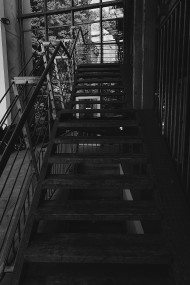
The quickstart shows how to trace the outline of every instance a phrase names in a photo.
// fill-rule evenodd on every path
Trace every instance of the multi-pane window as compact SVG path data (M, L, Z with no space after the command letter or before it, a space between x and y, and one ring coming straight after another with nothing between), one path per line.
M122 1L120 0L111 1L97 0L24 0L20 0L21 13L19 18L20 18L22 25L24 43L28 46L29 38L32 43L32 47L34 50L38 49L38 45L39 41L49 41L69 39L73 37L73 27L81 27L85 36L86 41L90 45L95 45L95 49L99 51L97 53L99 58L97 60L102 61L106 61L105 58L109 50L117 52L118 46L122 44L123 40L123 14Z

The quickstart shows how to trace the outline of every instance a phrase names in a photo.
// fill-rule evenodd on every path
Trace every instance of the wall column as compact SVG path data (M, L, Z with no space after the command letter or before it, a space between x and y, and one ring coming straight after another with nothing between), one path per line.
M156 28L157 4L157 0L134 0L134 13L133 52L133 107L136 109L153 109L154 87L154 77L155 47Z
M6 28L4 24L0 22L0 68L0 99L2 98L8 88L9 84L8 67L7 53L6 36ZM0 120L1 120L7 108L7 105L9 105L9 94L6 95L7 99L3 100L0 105ZM2 0L0 0L0 18L5 17L4 10L4 1Z
M155 75L154 77L155 67L155 47L156 33L157 1L155 0L144 0L143 24L144 31L143 36L143 51L142 74L142 97L141 108L144 109L151 109L153 108L154 94L154 83Z
M142 45L143 25L143 0L134 0L134 19L133 26L134 24L133 35L133 108L138 109L142 108L141 107L142 97L142 84L143 80L142 79L143 51Z

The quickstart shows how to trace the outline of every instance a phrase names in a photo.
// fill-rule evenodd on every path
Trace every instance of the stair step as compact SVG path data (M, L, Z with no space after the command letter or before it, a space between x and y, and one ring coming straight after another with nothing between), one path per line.
M133 137L117 136L113 137L115 136L63 136L61 137L55 138L54 142L55 144L64 143L69 144L69 143L73 144L77 143L86 144L84 143L89 144L105 143L112 144L114 143L119 144L141 144L142 142L142 138Z
M89 78L96 77L120 77L120 73L118 71L118 74L115 70L115 72L109 71L111 72L101 72L103 71L97 72L92 71L94 72L84 72L78 71L77 76L77 78L86 78L91 77Z
M138 235L134 236L117 235L87 234L54 234L50 235L42 234L38 234L26 251L25 256L25 260L28 262L38 262L45 263L49 262L56 263L103 263L148 264L168 264L171 260L170 254L163 245L159 238L148 238L145 236Z
M118 100L110 101L97 100L89 101L89 99L84 100L86 99L82 100L78 100L72 101L73 106L74 105L79 104L85 104L83 105L87 104L90 105L88 104L92 105L92 104L94 105L99 104L106 105L104 104L111 105L126 104L126 101L122 101Z
M82 89L86 90L90 89L88 90L103 89L101 90L105 89L103 90L107 89L112 90L119 89L123 89L124 91L124 87L120 85L114 85L116 86L110 85L112 86L98 86L100 85L90 86L86 85L80 86L79 85L75 86L75 90L79 90Z
M109 72L113 72L120 73L120 68L118 67L100 67L100 69L97 65L96 67L82 67L78 68L77 72L79 73L82 72L102 72L100 73Z
M85 114L83 113L90 114L94 114L98 113L106 115L107 114L114 114L113 118L111 118L111 119L122 118L124 117L125 119L130 118L136 118L136 112L134 110L120 109L107 110L101 109L84 109L86 110L80 109L64 109L59 112L60 116L64 116L65 114L66 118L68 118L68 114L76 114L80 113Z
M14 77L14 80L15 84L27 84L25 83L30 84L37 84L39 81L41 77L39 76L20 76L18 77Z
M116 96L120 97L125 95L123 92L121 93L73 93L74 98L75 97L82 96L80 97L85 96L91 97L96 96L98 96L105 97L103 96L107 97L105 96L111 97L113 96L118 97Z
M43 182L43 188L53 188L53 189L61 187L64 189L79 188L77 189L83 188L81 189L96 188L100 188L102 189L109 188L113 189L121 187L125 189L151 189L153 188L153 184L151 180L147 177L142 175L131 176L127 175L112 175L114 174L108 175L110 174L104 175L86 175L82 174L82 175L78 174L72 175L63 175L59 174L61 175L49 175Z
M173 285L174 283L170 280L169 273L169 269L167 269L165 265L130 265L126 266L126 264L97 264L94 267L94 263L88 264L81 263L73 264L64 264L64 271L62 263L40 263L32 263L28 265L30 269L28 276L25 271L23 279L24 279L22 284L33 285L91 285L159 285Z
M114 163L129 162L131 161L135 163L146 163L147 161L147 157L143 154L135 154L115 153L84 153L80 154L70 153L66 153L62 154L56 154L51 156L48 161L50 164L55 163L76 163L85 162L106 163Z
M78 79L76 83L76 84L85 83L111 83L120 82L121 84L122 80L119 78L110 78L112 79L107 78L97 79L92 78L90 79Z
M77 120L72 120L63 122L59 122L59 124L58 126L62 128L89 128L87 127L94 128L111 128L129 127L136 127L138 126L138 122L134 120L99 120L93 119L89 120L79 119L81 120L75 119Z
M97 68L95 67L103 68L107 67L112 68L120 68L120 64L116 63L101 63L103 64L99 63L92 63L94 64L90 63L92 64L82 64L78 65L78 68L90 68L88 67L93 68Z
M55 203L54 201L50 201L46 202L41 206L36 215L36 219L51 220L90 220L97 221L106 220L115 221L138 220L160 220L160 214L155 209L155 205L149 202L119 201L97 201L99 200L91 201L85 200L79 201L72 201L68 201L65 203Z

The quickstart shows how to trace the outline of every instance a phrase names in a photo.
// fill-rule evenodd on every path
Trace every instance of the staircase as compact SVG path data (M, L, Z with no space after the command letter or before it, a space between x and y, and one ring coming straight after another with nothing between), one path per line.
M75 84L73 90L72 98L71 103L71 108L85 108L89 106L93 108L97 107L103 109L121 108L124 103L126 106L126 97L124 93L124 89L121 77L120 66L119 64L114 63L112 64L83 64L78 66L75 78Z
M39 181L34 197L21 245L17 258L12 280L12 284L25 284L29 285L38 284L103 284L171 284L170 272L171 254L168 249L161 226L163 217L159 204L159 196L157 192L151 171L150 162L143 136L140 115L138 111L126 110L125 91L122 84L119 65L115 64L79 65L75 80L71 103L71 109L61 111L55 121ZM51 189L56 190L51 201L44 201L45 192ZM61 170L66 168L70 164L70 171L63 175ZM55 168L60 170L55 173ZM97 100L93 100L95 96Z

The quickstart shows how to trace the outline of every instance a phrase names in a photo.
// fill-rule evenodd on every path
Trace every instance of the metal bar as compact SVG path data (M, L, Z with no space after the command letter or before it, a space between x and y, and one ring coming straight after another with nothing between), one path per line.
M176 48L177 42L176 42L177 24L177 10L175 10L174 15L174 25L173 42L173 51L172 64L172 68L171 72L172 76L171 89L171 93L170 110L170 124L169 139L169 143L172 150L173 145L174 141L173 143L172 138L173 127L174 119L174 113L175 95L175 86L176 72L175 68L176 68L175 64L176 56Z
M173 56L173 46L174 28L174 16L173 14L170 20L170 53L169 66L170 74L168 82L168 90L167 95L168 101L167 118L167 140L169 141L170 136L171 118L171 111L172 93L172 82L173 76L172 72L173 66L173 60L172 62Z
M32 108L36 99L38 95L42 85L45 80L50 68L53 63L55 57L60 47L64 47L63 46L62 42L60 42L55 49L55 50L47 65L47 66L42 75L35 89L33 94L29 100L24 111L22 116L12 135L7 147L2 157L1 156L0 171L0 175L2 174L5 167L10 156L12 150L14 146L14 143L22 128L28 117L28 114Z
M165 26L166 28L167 37L166 40L166 66L165 83L165 91L164 102L163 109L164 107L163 113L164 111L163 119L164 129L164 133L165 133L166 117L166 111L168 107L169 107L167 103L168 91L168 84L167 84L169 76L170 71L169 68L169 37L170 35L169 30L170 24L168 21Z
M22 74L26 67L32 59L34 56L35 52L36 53L35 51L24 66L20 72L18 76L20 76ZM1 103L6 96L7 94L10 90L13 84L12 82L11 84L6 92L0 100L0 105Z
M26 19L31 18L38 17L46 15L55 15L63 13L69 13L72 11L76 12L77 11L81 11L98 8L102 7L106 7L120 4L123 4L123 1L121 0L117 0L119 1L113 1L100 3L85 5L78 6L72 7L56 10L45 11L43 12L29 13L21 15L18 16L18 19Z
M96 23L99 23L100 21L101 20L97 20L95 21L90 21L78 23L74 23L72 26L78 27L85 25ZM55 26L50 26L48 27L50 31L51 30L56 29L62 27L60 28L66 27L70 28L71 26L71 25L59 25ZM32 29L23 29L22 32L29 32L39 30L44 30L44 28L34 28ZM114 21L119 19L123 19L123 17L118 17L116 18L112 18L102 19L102 22L109 21ZM72 21L71 22L72 24Z
M175 68L175 72L174 83L175 81L174 88L174 118L172 134L173 147L172 148L172 154L176 161L176 157L177 143L176 145L177 139L177 118L179 114L179 91L179 64L180 56L181 48L180 50L181 44L180 38L181 30L181 24L182 14L181 16L182 10L182 6L180 2L178 13L177 22L176 40L176 44L177 48L176 55L175 64L176 64Z
M103 49L103 26L102 21L103 15L102 6L98 9L100 9L100 42L101 56L101 63L103 63L103 57L104 59L103 55L104 57L103 52L104 52ZM101 5L102 4L102 0L100 0Z
M189 193L190 189L189 191L190 181L190 135L189 133L189 137L188 144L189 145L188 152L188 156L187 167L187 171L186 186L185 184L186 188L186 191L188 195L188 199L189 197Z
M160 26L163 26L165 23L171 16L174 12L177 7L181 1L182 0L176 0L173 5L173 6L169 8L169 4L168 7L167 9L167 7L163 10L168 10L168 13L167 14L162 21L161 20ZM169 1L167 2L169 3Z
M178 165L181 169L181 164L182 145L181 143L183 136L182 138L183 120L183 110L184 92L184 88L183 83L184 79L183 78L185 63L186 58L185 55L185 45L186 29L187 9L187 0L185 0L183 18L183 30L181 56L181 61L180 82L180 86L179 95L180 99L179 106L179 112L178 123L179 129L178 140L177 159ZM180 168L180 172L181 170Z
M47 42L49 38L48 33L48 20L47 15L44 16L45 26L45 39ZM46 12L47 10L47 0L44 0L45 10Z
M182 146L182 168L181 175L182 173L182 177L184 180L186 169L187 151L187 146L188 148L187 141L187 134L189 130L189 124L190 118L189 111L190 103L188 104L189 97L190 81L189 73L190 71L190 36L189 38L190 30L190 20L188 17L188 29L187 36L188 34L187 51L187 58L185 59L186 61L186 78L185 76L186 82L185 91L183 105L183 121L184 121L182 133L182 141L184 142Z
M165 54L164 49L166 41L166 27L164 26L162 30L162 60L161 58L162 62L162 64L161 71L162 69L161 80L161 84L160 101L160 115L161 123L162 125L163 115L164 99L165 94L164 90L165 86L164 84L165 76L165 56L166 58Z

